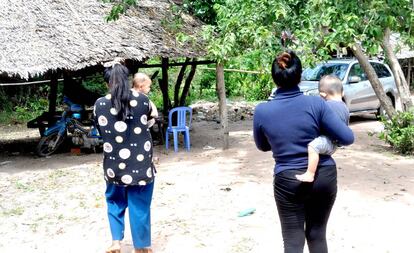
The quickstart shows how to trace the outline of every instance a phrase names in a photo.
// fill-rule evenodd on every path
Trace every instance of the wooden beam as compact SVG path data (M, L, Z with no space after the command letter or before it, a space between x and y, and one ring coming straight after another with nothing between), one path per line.
M175 85L174 94L174 107L178 107L179 105L179 93L181 86L181 84L184 78L186 67L187 69L187 64L186 64L182 66L180 71L177 77L177 80ZM190 58L186 58L185 63L186 61L186 63L190 61Z
M185 105L185 101L187 97L191 84L192 81L194 77L196 71L197 65L193 65L192 64L191 69L185 81L185 84L183 89L182 92L179 104L180 106L184 106Z
M52 71L51 76L50 82L49 101L49 124L53 123L54 119L54 116L56 112L57 95L58 81L58 72L56 71Z
M229 138L228 119L227 108L226 97L226 93L224 79L224 68L222 63L217 63L216 68L216 82L217 86L216 86L219 98L220 121L223 133L223 149L228 149L229 145Z
M42 81L32 81L16 83L0 83L0 86L23 86L27 85L40 84L49 83L52 81L50 80L44 80ZM58 81L63 81L63 79L58 79Z

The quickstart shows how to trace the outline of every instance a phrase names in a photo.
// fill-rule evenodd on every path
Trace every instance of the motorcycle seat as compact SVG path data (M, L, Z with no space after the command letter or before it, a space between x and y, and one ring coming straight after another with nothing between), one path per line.
M73 112L79 112L83 111L83 107L80 105L76 104L72 104L71 106L70 104L70 111Z

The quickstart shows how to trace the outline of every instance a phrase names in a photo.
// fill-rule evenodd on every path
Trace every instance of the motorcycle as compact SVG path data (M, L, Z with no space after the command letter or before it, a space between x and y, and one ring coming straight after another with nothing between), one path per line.
M41 157L45 157L54 153L64 142L67 138L71 138L73 144L82 148L93 149L96 153L96 148L102 145L102 138L94 125L86 126L82 123L82 115L85 111L83 106L73 103L68 97L63 97L64 110L60 119L54 124L45 130L36 148L36 154Z

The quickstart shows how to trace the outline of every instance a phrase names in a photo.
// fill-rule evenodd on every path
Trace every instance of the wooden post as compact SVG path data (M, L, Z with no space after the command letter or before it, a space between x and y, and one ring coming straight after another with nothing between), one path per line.
M222 63L217 63L216 66L216 82L217 86L216 86L219 98L220 121L223 133L223 149L228 149L229 145L229 140L228 119L227 110L226 95L224 77L224 67Z
M194 77L196 71L197 65L193 65L192 64L191 69L185 81L185 84L183 88L179 104L180 106L184 106L185 104L186 99L191 85L191 83Z
M160 81L160 86L163 96L163 113L164 117L168 116L168 112L170 107L170 103L168 91L168 77L169 59L167 58L162 58L162 78Z
M177 80L175 85L174 96L174 107L178 107L179 105L179 95L181 84L184 78L185 72L186 69L188 65L185 63L188 63L190 60L191 59L187 57L184 64L181 68L179 73L177 77Z
M56 71L52 71L51 76L50 84L49 99L49 117L48 121L49 125L54 123L56 110L57 97L58 79L58 72Z

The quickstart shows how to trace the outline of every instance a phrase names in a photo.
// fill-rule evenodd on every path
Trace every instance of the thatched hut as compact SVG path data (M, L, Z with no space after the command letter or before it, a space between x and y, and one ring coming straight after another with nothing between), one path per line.
M164 98L164 107L168 100L168 67L173 66L193 66L200 64L213 63L209 61L196 61L195 58L205 55L201 41L192 41L185 44L178 43L176 39L178 33L195 34L201 27L201 22L191 16L181 13L177 16L171 8L175 4L168 0L140 0L138 6L130 9L115 22L106 22L105 18L110 11L112 5L103 3L99 0L34 0L30 1L16 0L1 0L0 5L0 77L13 77L29 80L33 77L45 75L51 79L51 87L48 119L52 120L56 106L57 83L62 70L76 71L87 70L95 71L102 68L103 63L112 60L116 57L131 61L135 70L140 67L162 67L162 79L160 79L160 87L167 99ZM228 135L224 84L223 67L220 63L218 67L218 83L222 121L226 143ZM151 57L162 57L162 63L150 66L142 63ZM188 60L184 63L170 63L168 58L185 57L192 60Z
M79 70L89 66L97 65L118 57L140 61L157 56L168 58L177 57L195 57L203 55L200 44L185 45L177 43L175 31L171 31L169 23L174 19L170 11L171 3L167 0L158 0L150 1L140 0L138 8L132 8L116 22L106 22L105 18L112 6L96 0L35 0L31 1L15 0L1 0L0 5L0 72L9 76L16 75L24 79L58 69ZM200 22L188 15L182 15L180 21L180 32L193 33L200 29Z
M414 50L402 42L399 34L392 34L390 40L391 44L393 48L396 52L396 56L400 63L407 80L408 84L412 86L414 89Z

